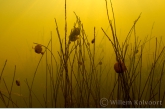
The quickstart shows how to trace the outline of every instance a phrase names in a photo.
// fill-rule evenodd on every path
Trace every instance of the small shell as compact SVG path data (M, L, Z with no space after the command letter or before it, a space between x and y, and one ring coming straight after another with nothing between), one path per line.
M74 29L72 33L72 34L78 36L76 35L80 35L80 29L78 28L74 28Z
M70 35L69 38L69 40L74 42L75 41L78 39L79 39L79 37L75 35Z
M127 69L124 63L120 62L117 62L116 64L115 62L114 69L116 72L117 73L122 73L127 70Z
M74 28L73 31L72 30L69 36L69 40L71 41L75 41L80 38L77 36L80 35L80 29L78 28Z
M18 80L16 80L16 85L19 86L20 86L20 81Z
M34 49L36 50L34 51L38 54L43 54L42 50L42 46L39 44L37 44Z

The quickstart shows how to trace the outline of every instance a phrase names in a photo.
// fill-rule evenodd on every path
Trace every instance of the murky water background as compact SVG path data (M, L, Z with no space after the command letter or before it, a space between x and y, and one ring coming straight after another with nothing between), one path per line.
M64 8L64 0L51 0L47 1L43 0L19 0L15 1L11 0L0 0L0 16L1 14L0 23L0 70L2 69L6 59L8 61L3 74L3 77L9 89L10 89L14 72L14 67L16 64L16 72L15 79L19 79L21 82L21 89L14 84L12 94L13 99L17 100L17 103L26 108L25 102L20 99L22 96L26 98L29 96L27 85L25 83L26 78L30 84L31 83L34 72L41 56L41 55L34 53L34 46L33 42L42 44L46 46L51 38L50 32L52 31L53 49L53 53L59 63L59 57L57 51L60 51L60 47L55 25L54 18L56 18L58 25L59 30L62 40L64 40L65 17ZM122 43L125 39L130 29L134 22L141 13L141 17L138 22L136 26L136 33L140 40L144 40L146 36L154 37L150 42L146 44L143 54L144 58L143 65L143 76L145 80L147 73L148 68L151 64L153 57L153 52L155 49L155 37L159 37L158 38L159 43L161 43L160 48L164 47L165 23L165 18L164 14L165 10L164 6L165 2L164 0L155 1L151 0L116 0L118 1L112 0L115 16L118 39ZM105 91L111 90L107 88L113 82L114 72L113 66L115 62L115 56L114 51L110 43L107 38L102 31L101 26L109 35L111 32L107 17L105 4L105 0L67 0L67 35L69 35L72 28L76 19L74 12L79 16L82 22L89 41L93 40L94 28L95 26L96 30L96 62L98 63L101 58L103 58L103 67L105 67L105 72L102 72L102 80L106 79L110 81L109 83L102 82L106 85ZM39 99L43 99L43 93L45 93L45 70L46 72L45 63L45 56L39 66L34 83L33 89ZM0 88L2 92L7 93L2 79L0 83ZM110 19L113 21L110 5L108 3L109 9ZM127 56L126 63L129 63L129 56ZM40 106L36 99L36 107ZM134 44L133 39L131 39L130 43ZM153 26L152 36L151 34L152 26ZM61 91L58 96L62 96ZM106 73L110 70L110 74ZM62 97L60 101L63 101ZM155 74L155 79L157 78ZM88 61L88 58L85 60ZM110 35L110 39L112 36ZM0 106L2 106L1 102Z

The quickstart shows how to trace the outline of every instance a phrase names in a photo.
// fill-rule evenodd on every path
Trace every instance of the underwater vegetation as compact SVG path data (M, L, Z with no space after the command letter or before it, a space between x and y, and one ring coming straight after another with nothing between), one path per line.
M61 39L60 31L58 27L58 23L56 19L54 19L56 28L56 37L58 37L60 46L60 51L56 51L57 55L53 54L52 45L52 32L50 40L47 45L40 44L38 43L34 43L35 47L33 48L33 52L40 57L36 66L36 69L34 69L34 75L30 79L28 78L23 81L15 78L16 71L17 67L14 67L14 73L12 81L12 84L10 88L6 85L6 79L3 75L5 68L7 64L7 59L5 62L3 67L0 67L2 69L0 75L0 84L4 84L5 89L0 89L0 100L4 106L0 106L1 107L46 107L44 108L51 107L94 107L98 108L105 107L130 107L134 108L143 107L165 107L164 96L165 98L165 88L163 84L165 81L164 75L165 71L164 69L165 61L164 55L165 51L165 46L160 43L158 45L158 40L159 39L155 38L155 46L154 50L153 57L148 65L144 65L144 49L146 44L151 41L152 37L146 37L144 41L139 40L136 34L136 25L141 16L141 13L133 24L125 39L124 43L119 42L118 37L116 32L115 19L112 2L110 1L113 19L113 23L110 19L108 11L107 0L105 0L105 4L109 26L110 28L111 34L109 34L102 28L100 29L106 37L110 44L112 45L115 57L115 60L112 65L111 63L106 64L104 57L105 56L95 57L99 55L96 49L97 38L94 26L93 33L93 38L90 42L89 40L82 23L80 17L74 12L76 19L74 25L69 34L67 34L67 5L65 0L65 40ZM38 83L44 84L42 88L45 92L43 94L39 89L39 85L35 84L37 76L36 74L40 71L39 68L41 61L45 61L45 71L43 71L45 75L41 79ZM29 93L21 94L24 86ZM20 93L13 92L15 86ZM130 40L131 36L134 40L132 44ZM106 68L112 66L113 70ZM114 76L110 75L110 73L114 73ZM103 75L104 72L107 75Z

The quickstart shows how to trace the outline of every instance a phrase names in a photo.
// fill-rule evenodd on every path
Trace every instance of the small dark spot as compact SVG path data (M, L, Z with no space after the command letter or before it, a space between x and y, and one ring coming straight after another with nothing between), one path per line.
M100 60L99 65L102 65L102 62Z
M95 37L91 42L91 43L95 43Z
M20 86L20 81L18 80L16 80L16 85L19 86Z

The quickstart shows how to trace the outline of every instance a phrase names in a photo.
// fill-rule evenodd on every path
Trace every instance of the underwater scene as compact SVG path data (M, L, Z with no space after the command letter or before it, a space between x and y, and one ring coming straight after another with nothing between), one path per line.
M51 108L55 107L60 108L70 107L83 108L105 108L103 107L114 108L128 107L135 108L158 108L165 107L165 43L165 31L164 0L155 1L153 0L16 0L0 0L0 59L0 107L4 108L8 107L13 108Z

